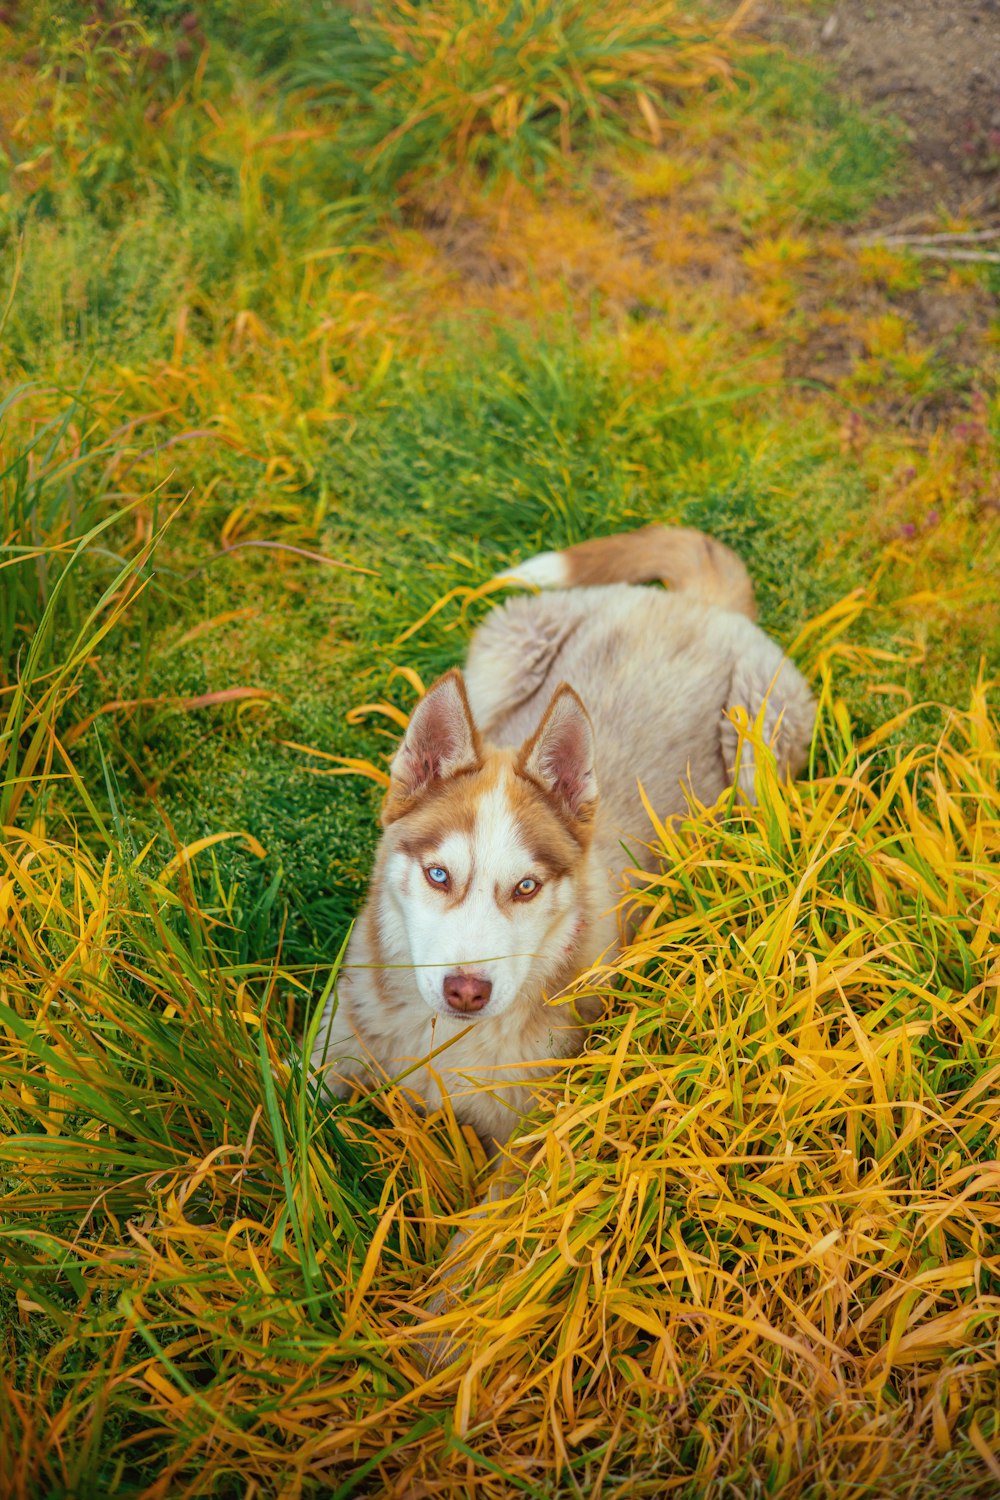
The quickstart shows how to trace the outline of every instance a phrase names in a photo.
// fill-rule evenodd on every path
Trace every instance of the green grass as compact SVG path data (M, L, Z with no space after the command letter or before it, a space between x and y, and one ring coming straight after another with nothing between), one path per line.
M764 222L827 225L856 220L884 188L889 174L898 163L897 133L886 120L874 119L834 93L831 78L818 71L805 74L798 62L775 63L773 56L751 59L747 71L752 93L736 107L765 138L754 160L734 163L728 172L723 201L728 210L750 227Z
M204 7L142 4L111 14L40 6L0 30L0 826L0 1277L6 1360L0 1388L0 1488L14 1496L303 1494L989 1495L998 1433L996 1209L996 726L996 338L970 314L968 352L932 343L919 318L924 297L976 305L976 274L889 263L843 239L895 170L895 132L844 103L805 65L721 35L673 6L394 4L354 10ZM812 779L791 791L763 782L761 811L694 817L647 888L648 922L608 991L609 1015L537 1124L539 1153L525 1189L473 1227L482 1268L467 1311L447 1315L469 1344L464 1363L426 1381L411 1342L458 1213L481 1195L482 1149L445 1114L420 1122L402 1089L329 1110L281 1064L322 1002L365 886L378 828L374 781L329 774L336 755L383 767L417 688L457 661L487 603L475 588L511 558L656 519L702 526L748 559L765 627L794 650L823 697ZM801 364L836 338L830 371Z

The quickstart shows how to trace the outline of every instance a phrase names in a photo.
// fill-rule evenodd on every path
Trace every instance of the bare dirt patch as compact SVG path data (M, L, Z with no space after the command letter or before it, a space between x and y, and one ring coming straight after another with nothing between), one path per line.
M751 145L730 131L672 139L636 173L601 165L583 187L552 183L541 200L526 190L471 207L455 202L413 220L419 264L436 267L435 309L461 313L471 306L540 324L572 307L585 328L596 309L639 345L635 325L664 330L683 337L707 323L718 323L733 359L766 359L771 377L830 392L833 400L863 410L867 425L904 431L909 439L966 416L979 391L993 389L997 363L995 278L964 257L1000 255L1000 217L1000 0L841 0L833 7L803 9L802 0L763 0L751 23L767 42L832 65L836 86L861 106L898 117L908 133L895 178L860 222L811 225L807 214L742 220L729 194L762 170Z
M767 4L765 0L751 22L755 30L795 52L812 54L832 65L843 90L861 103L886 108L902 121L910 136L910 162L895 194L881 205L880 217L911 218L938 217L942 211L980 219L1000 213L1000 0L840 0L835 6L804 12L797 6Z

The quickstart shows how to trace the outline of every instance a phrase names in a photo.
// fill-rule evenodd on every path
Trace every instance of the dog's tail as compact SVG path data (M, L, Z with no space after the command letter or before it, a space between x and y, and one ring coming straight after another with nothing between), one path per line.
M542 552L497 575L497 581L546 589L560 589L617 583L642 583L660 580L706 604L755 618L753 585L742 561L729 547L695 529L653 524L638 530L585 541L560 552Z

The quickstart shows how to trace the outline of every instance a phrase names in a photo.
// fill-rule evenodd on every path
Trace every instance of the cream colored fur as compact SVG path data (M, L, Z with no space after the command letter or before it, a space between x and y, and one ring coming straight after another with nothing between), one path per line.
M689 793L709 804L732 782L738 735L728 716L737 706L762 719L783 773L801 769L811 737L815 707L805 682L777 645L752 622L752 589L736 554L696 532L657 527L533 559L506 577L560 592L512 597L490 614L471 639L464 679L467 704L456 673L441 681L419 707L393 764L393 783L367 905L358 919L335 995L321 1023L313 1062L335 1092L410 1070L404 1084L433 1109L447 1091L459 1118L475 1127L490 1148L506 1140L545 1075L545 1061L579 1051L596 1008L559 1002L558 995L575 977L616 948L624 844L641 867L654 868L656 856L638 782L661 819L684 813ZM531 796L542 818L558 818L575 857L523 907L508 894L532 870ZM454 972L488 978L494 992L480 1014L455 1017L440 997L443 979ZM432 814L435 844L418 856L408 845L413 829ZM742 791L753 797L753 756L745 745L738 776ZM453 882L447 899L428 881L428 859ZM672 592L613 581L622 578L671 579ZM593 580L589 587L572 587L575 575ZM588 714L560 685L571 685ZM543 727L533 751L522 748Z

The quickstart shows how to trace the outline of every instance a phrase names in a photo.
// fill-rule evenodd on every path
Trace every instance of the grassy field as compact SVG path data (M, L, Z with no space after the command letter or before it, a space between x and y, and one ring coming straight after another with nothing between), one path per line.
M749 40L741 8L654 0L252 4L46 6L0 6L0 1302L0 1492L9 1497L596 1496L984 1497L1000 1487L1000 880L997 269L874 242L858 227L905 170L899 130L840 101L816 69ZM525 1188L474 1223L475 1286L445 1322L466 1346L456 1366L426 1377L413 1347L451 1233L482 1192L482 1148L447 1115L419 1121L403 1086L346 1106L319 1104L283 1061L328 991L371 864L384 765L417 694L455 661L489 602L478 586L511 558L655 519L699 525L738 547L757 582L762 621L808 672L822 704L809 778L789 788L762 770L757 808L694 809L680 834L657 828L664 871L643 881L644 924L615 971L585 981L607 993L607 1016L525 1132L537 1149Z

